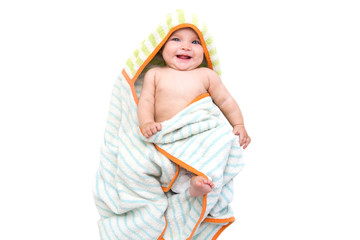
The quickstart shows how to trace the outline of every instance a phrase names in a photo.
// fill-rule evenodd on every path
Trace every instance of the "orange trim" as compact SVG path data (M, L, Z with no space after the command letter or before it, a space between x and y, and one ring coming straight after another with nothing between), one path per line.
M206 218L202 221L204 222L215 223L221 223L234 222L235 220L235 218L234 217L230 217L232 218L220 219Z
M130 78L126 72L124 68L122 71L122 73L123 75L127 81L131 89L134 100L138 106L138 104L139 100L136 93L134 83Z
M158 146L159 145L154 144L155 146L158 150L160 152L172 161L189 171L195 174L203 177L207 179L209 178L203 173L194 168L187 164L175 157L171 155L167 152Z
M188 106L206 97L207 97L211 95L207 92L205 93L204 93L200 95L190 102L187 106Z
M144 134L141 128L140 127L139 125L139 129L142 135L144 136Z
M163 236L166 230L167 226L167 222L166 217L164 212L165 226L165 227L163 231L157 240L164 240Z
M231 221L230 223L220 228L220 230L215 234L211 240L216 240L225 229L233 223Z
M203 205L201 214L198 221L195 226L191 234L187 240L191 240L191 239L195 232L198 227L199 223L200 224L203 217L205 213L207 204L207 194L205 194L203 198Z
M169 186L167 187L162 187L162 189L164 192L168 192L171 188L173 184L177 178L179 174L180 168L178 164L177 166L177 171L175 175L169 184Z
M216 240L221 234L225 229L233 223L233 222L234 221L230 222L226 225L222 226L219 230L213 237L211 240ZM163 238L162 237L164 233L164 231L158 239L159 240L166 240ZM190 240L193 235L193 232L190 237L186 240ZM204 220L203 222L208 222ZM166 218L165 219L166 221ZM195 228L196 230L196 227Z

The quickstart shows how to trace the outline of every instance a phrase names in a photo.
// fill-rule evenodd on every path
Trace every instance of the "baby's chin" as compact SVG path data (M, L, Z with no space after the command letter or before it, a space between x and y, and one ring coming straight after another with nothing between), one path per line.
M171 68L175 70L182 71L190 71L198 68L200 66L194 67L173 67L169 66L167 67Z
M201 63L197 64L198 63L193 64L185 63L176 63L172 65L169 65L167 66L176 70L183 71L188 71L196 69L200 66Z

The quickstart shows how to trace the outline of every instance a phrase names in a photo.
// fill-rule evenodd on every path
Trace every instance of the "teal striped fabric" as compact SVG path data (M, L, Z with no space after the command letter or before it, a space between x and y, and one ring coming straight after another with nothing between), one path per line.
M222 114L218 107L213 103L212 99L208 96L193 103L169 120L162 123L162 130L154 135L147 139L141 135L140 130L138 134L145 142L153 143L173 157L181 161L180 165L185 168L190 166L205 175L214 182L215 188L207 196L206 210L203 218L220 219L227 219L233 217L233 213L229 204L233 197L233 179L240 171L244 165L241 149L238 142L238 138L232 133L232 127L226 120L222 118ZM203 204L203 197L192 202L192 198L187 191L183 195L179 194L170 195L171 212L168 207L167 215L171 219L173 215L181 217L171 222L173 229L165 233L165 239L186 239L191 233L201 215ZM206 224L208 231L198 232L195 236L218 230L219 226ZM205 223L202 223L199 228L202 228ZM209 239L199 237L201 239Z
M196 239L216 239L223 229L234 221L233 213L229 205L233 197L233 179L243 167L242 153L237 138L232 133L232 129L210 97L205 97L191 104L171 119L162 123L163 129L149 139L144 138L138 130L137 103L141 90L144 73L152 66L163 64L162 60L154 51L173 28L185 23L192 24L200 30L206 43L214 71L221 73L215 47L205 24L200 21L196 15L177 10L174 14L168 15L165 21L157 27L133 54L126 63L124 69L117 79L113 88L100 157L100 162L95 181L93 191L96 205L101 218L98 222L100 237L104 240L151 240L158 239L173 240ZM195 173L211 178L215 185L213 191L202 197L192 197L187 189L184 193L176 194L169 189L176 179L179 168L178 164L184 167L190 167Z

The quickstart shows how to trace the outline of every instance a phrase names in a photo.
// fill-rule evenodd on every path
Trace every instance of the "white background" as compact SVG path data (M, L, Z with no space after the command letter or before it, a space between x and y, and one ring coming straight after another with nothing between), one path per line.
M271 240L337 239L360 240L360 158L359 149L360 119L359 115L360 45L360 9L357 1L307 0L298 1L264 0L242 1L227 1L111 1L107 0L19 1L0 2L0 161L0 214L1 222L0 239L74 239L99 240L96 222L99 218L92 196L92 186L100 155L100 146L103 135L112 87L128 56L166 15L178 8L196 12L208 25L213 34L220 57L224 82L241 107L252 143L245 151L246 167L236 180L236 193L232 204L237 220L218 239Z

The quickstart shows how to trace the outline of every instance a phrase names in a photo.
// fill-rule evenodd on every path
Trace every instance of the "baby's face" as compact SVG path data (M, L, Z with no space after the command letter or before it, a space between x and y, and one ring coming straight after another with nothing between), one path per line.
M176 70L186 71L194 69L198 67L202 63L203 59L204 52L199 38L197 34L193 29L189 28L184 28L176 31L170 36L168 40L165 44L163 50L162 55L168 67L172 68Z

